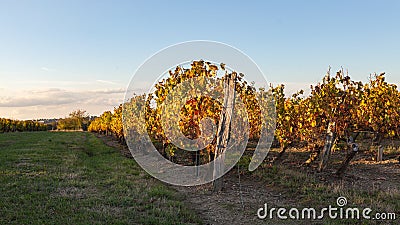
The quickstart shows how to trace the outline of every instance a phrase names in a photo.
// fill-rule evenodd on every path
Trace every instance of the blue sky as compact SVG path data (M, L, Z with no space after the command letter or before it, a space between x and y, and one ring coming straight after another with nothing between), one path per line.
M217 1L39 1L14 1L0 0L0 116L21 119L48 117L63 117L76 108L82 108L95 115L112 108L122 101L124 91L137 67L146 59L157 51L170 45L185 41L196 40L214 40L234 46L249 55L260 67L270 82L277 83L286 83L290 89L305 88L321 79L329 65L336 71L342 66L348 70L353 79L367 81L369 73L386 71L388 81L398 84L400 80L400 28L400 1Z

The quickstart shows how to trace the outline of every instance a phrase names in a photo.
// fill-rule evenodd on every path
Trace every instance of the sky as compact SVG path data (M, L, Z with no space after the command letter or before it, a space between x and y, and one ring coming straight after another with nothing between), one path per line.
M320 81L330 65L335 72L343 66L354 80L368 81L369 74L385 72L388 82L400 84L400 1L299 1L165 1L110 1L68 0L48 1L0 0L0 117L19 119L62 118L75 109L83 109L92 115L98 115L119 105L123 100L125 91L136 69L149 57L161 49L181 42L195 40L209 40L221 42L236 47L252 58L262 70L268 81L274 84L285 83L289 92L302 88L308 89L309 85Z

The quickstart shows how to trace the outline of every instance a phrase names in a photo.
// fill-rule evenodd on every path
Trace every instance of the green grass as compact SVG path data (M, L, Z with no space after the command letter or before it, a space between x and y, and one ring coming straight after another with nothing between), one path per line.
M90 133L78 132L42 132L28 133L8 133L0 134L0 224L145 224L201 224L199 218L182 203L183 197L168 187L150 177L138 166L134 160L125 158L116 150L103 144L100 140Z
M379 224L395 224L398 220L398 215L400 215L400 194L397 188L389 190L382 190L378 189L370 190L364 190L355 183L354 186L347 187L339 181L330 183L321 181L311 174L308 174L304 171L289 168L283 165L274 165L270 167L263 165L253 172L244 171L245 175L250 176L263 181L268 189L278 192L285 196L293 202L291 206L300 208L305 207L313 207L319 209L325 207L330 204L335 206L337 197L344 196L349 200L349 207L369 208L373 209L372 215L377 212L383 212L396 213L397 217L396 222L392 221L379 221ZM376 221L362 221L349 219L345 220L346 224L376 224ZM323 224L333 224L338 225L343 224L343 221L337 220L332 220L328 218L323 220ZM247 168L249 160L246 156L241 158L238 164L243 168ZM285 207L285 205L278 205L274 207Z

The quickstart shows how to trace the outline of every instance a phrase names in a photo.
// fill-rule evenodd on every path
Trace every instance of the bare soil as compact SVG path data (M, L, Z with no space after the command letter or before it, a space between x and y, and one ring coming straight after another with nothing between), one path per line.
M295 207L309 203L315 203L309 196L301 195L302 191L285 188L273 179L263 178L262 174L272 169L272 159L278 154L278 149L272 149L269 155L257 173L250 173L243 167L237 166L224 176L224 188L222 192L216 193L212 192L212 184L190 187L170 186L185 196L185 204L198 213L206 224L327 224L323 221L304 221L269 219L259 220L256 211L267 203L269 207ZM317 162L308 167L303 165L309 154L303 149L289 149L279 167L285 169L289 179L293 178L299 172L316 182L315 187L326 187L334 193L345 193L353 192L358 190L364 194L373 193L383 193L396 198L391 200L400 202L400 164L396 156L391 155L382 162L374 162L371 157L371 153L359 153L353 160L348 168L344 177L340 178L334 175L341 162L345 157L346 152L334 152L331 157L331 162L321 174L316 172ZM117 148L127 157L133 158L128 149L109 136L98 135L107 145ZM355 203L368 204L363 196L352 201ZM327 205L337 203L331 199L321 200ZM395 213L400 216L399 208L394 208ZM252 151L246 151L245 155L251 156ZM318 198L317 193L311 198Z

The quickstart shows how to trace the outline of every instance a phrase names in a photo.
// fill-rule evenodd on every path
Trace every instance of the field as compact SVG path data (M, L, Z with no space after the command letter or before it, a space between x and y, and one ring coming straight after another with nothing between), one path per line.
M19 132L0 134L0 224L190 224L397 224L400 213L400 164L393 158L396 154L385 152L386 160L377 164L367 160L369 156L366 152L357 156L343 179L336 178L332 174L342 158L341 152L332 154L331 164L327 170L321 173L316 173L313 165L309 168L300 165L308 156L307 152L300 149L291 149L280 164L274 165L271 160L278 154L278 149L273 149L261 167L253 172L246 171L251 153L251 146L234 169L224 176L224 188L222 192L213 193L211 184L192 187L177 187L162 183L152 178L143 171L130 156L127 148L111 137L85 132ZM358 220L281 220L277 218L261 220L257 218L257 210L267 203L269 207L310 207L321 208L330 205L336 206L336 199L341 196L347 197L349 207L370 207L375 212L396 213L397 220L378 221Z
M182 202L184 196L178 194L172 189L151 178L139 168L135 161L122 156L117 149L104 145L102 141L90 133L78 132L25 132L23 133L5 133L0 135L0 224L197 224L201 222L194 212L189 210Z

